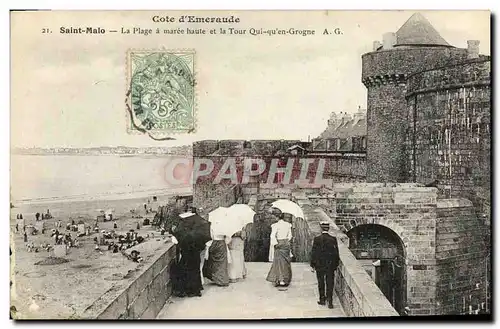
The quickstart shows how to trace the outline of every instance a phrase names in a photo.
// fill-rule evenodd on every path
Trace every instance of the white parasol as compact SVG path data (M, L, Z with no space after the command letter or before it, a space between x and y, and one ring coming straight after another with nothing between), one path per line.
M235 204L228 208L229 210L229 216L233 217L235 219L233 220L238 220L241 222L241 226L242 228L246 226L248 224L253 222L254 217L256 213L255 212L251 207L246 204Z
M212 211L208 214L208 218L209 222L214 223L225 220L225 216L226 218L228 208L224 207L219 207Z
M241 212L238 210L222 207L220 207L209 213L209 220L212 224L211 225L212 233L215 235L224 235L230 237L236 233L236 232L241 231L244 225L244 218L248 218L250 216L241 216Z
M292 215L297 218L304 218L304 214L300 206L289 200L281 199L272 203L272 207L274 207L282 211L283 213L287 213Z

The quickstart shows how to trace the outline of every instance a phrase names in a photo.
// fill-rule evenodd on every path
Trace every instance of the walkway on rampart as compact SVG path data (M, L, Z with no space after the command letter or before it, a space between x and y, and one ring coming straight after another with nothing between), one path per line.
M186 298L171 297L158 315L157 319L242 319L307 318L346 317L337 297L334 297L334 310L324 306L317 305L318 298L316 276L310 269L309 265L305 263L292 263L293 278L291 284L286 291L280 291L265 279L271 263L246 263L248 275L244 281L231 284L227 287L218 287L209 283L205 284L202 297Z

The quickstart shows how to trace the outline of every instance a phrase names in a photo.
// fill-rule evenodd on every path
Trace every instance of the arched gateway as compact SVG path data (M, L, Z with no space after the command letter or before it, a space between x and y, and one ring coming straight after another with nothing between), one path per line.
M378 224L361 224L352 228L346 233L349 238L349 248L356 258L370 275L380 289L398 312L402 315L406 302L406 279L405 262L406 256L405 247L403 242L396 232L386 226Z

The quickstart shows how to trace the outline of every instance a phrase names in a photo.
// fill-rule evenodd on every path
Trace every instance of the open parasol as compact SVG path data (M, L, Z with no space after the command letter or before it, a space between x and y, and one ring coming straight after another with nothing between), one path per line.
M297 218L304 218L304 214L300 206L289 200L281 199L272 203L272 207L274 207L280 210L281 210L281 212L290 214L296 217Z
M187 216L180 215L179 224L176 228L174 234L175 237L178 241L181 248L195 249L201 251L205 248L205 243L211 240L210 229L211 224L206 220L200 216L194 213Z
M236 232L241 231L244 225L242 220L238 218L235 210L230 208L220 207L209 213L209 220L212 224L211 228L214 235L222 235L230 237L236 233Z
M209 219L208 220L212 223L213 223L217 221L223 220L227 214L227 212L228 208L224 207L219 207L209 213L208 214Z
M235 204L228 208L229 210L229 216L234 218L234 220L239 220L241 223L241 227L245 227L248 224L253 222L254 217L256 213L255 212L251 207L246 204Z

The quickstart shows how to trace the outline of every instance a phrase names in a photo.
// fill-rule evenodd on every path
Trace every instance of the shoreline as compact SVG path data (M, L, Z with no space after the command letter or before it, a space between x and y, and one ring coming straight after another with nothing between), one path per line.
M63 196L47 197L28 199L12 199L11 202L14 206L12 209L18 208L24 206L43 204L77 202L109 201L128 200L130 199L145 198L151 197L155 195L162 195L166 196L177 195L192 195L192 187L187 188L169 189L154 189L138 191L124 192L115 192L98 195L83 195Z
M11 153L11 156L105 156L128 157L148 158L175 157L187 157L191 158L194 156L191 154L101 154L69 153Z

